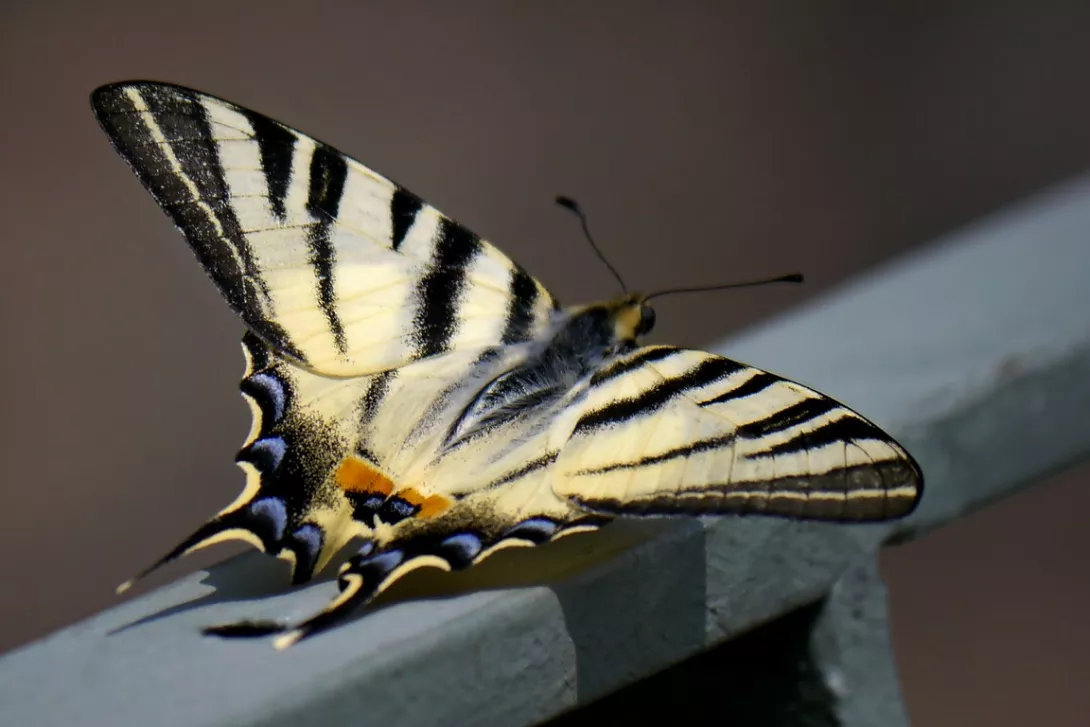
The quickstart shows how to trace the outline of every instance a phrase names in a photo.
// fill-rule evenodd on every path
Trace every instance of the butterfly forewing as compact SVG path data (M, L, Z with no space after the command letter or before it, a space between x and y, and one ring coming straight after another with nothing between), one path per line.
M876 520L904 515L916 505L922 481L917 465L894 440L855 412L808 388L761 370L704 352L664 347L648 347L623 358L602 372L593 378L585 407L559 459L556 483L557 492L592 510L616 514L714 513L755 513L845 521Z
M97 89L92 100L97 117L113 143L185 236L226 299L252 330L276 350L320 373L361 376L455 349L524 341L542 333L558 304L545 288L490 244L401 187L331 147L257 113L188 89L164 84L132 82Z

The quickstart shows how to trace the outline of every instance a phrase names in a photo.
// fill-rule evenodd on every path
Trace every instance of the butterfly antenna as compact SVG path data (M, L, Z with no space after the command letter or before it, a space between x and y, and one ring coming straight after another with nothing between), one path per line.
M644 300L671 294L715 291L734 288L757 286L781 282L798 283L804 282L804 276L800 273L793 273L773 278L760 280L709 286L669 289L655 292L647 296Z
M579 218L586 238L597 255L613 275L620 285L624 294L628 294L628 289L619 273L604 255L595 242L589 230L586 216L583 210L575 200L569 197L560 195L555 198L555 202L559 205L573 212Z

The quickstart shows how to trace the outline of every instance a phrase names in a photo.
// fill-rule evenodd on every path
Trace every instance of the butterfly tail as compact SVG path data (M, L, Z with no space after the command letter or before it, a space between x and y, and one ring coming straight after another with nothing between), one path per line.
M195 551L224 541L241 540L264 552L280 557L291 564L293 584L306 583L344 542L346 536L307 518L313 506L312 493L333 462L322 462L325 466L304 468L301 463L315 459L307 454L307 442L297 437L298 423L293 420L293 385L283 361L252 332L246 332L242 341L247 367L239 388L252 409L253 421L251 431L235 460L246 473L246 485L236 499L155 563L118 588L118 593L124 592L137 581L164 565ZM300 486L298 471L306 471L312 479Z
M332 628L349 619L356 610L369 602L402 573L428 564L418 558L407 560L404 551L395 548L372 554L372 546L369 542L362 550L343 565L337 579L340 594L319 612L294 626L271 621L246 620L203 628L203 634L233 639L260 637L279 634L272 643L276 649L283 650L304 639Z
M222 524L215 519L204 525L165 555L130 579L119 585L115 591L119 594L124 593L136 583L161 567L181 557L187 553L199 547L205 542L215 538L217 534L223 531Z
M117 594L124 593L137 582L162 567L188 554L221 542L239 540L249 543L261 551L276 553L281 547L279 532L281 519L284 515L273 505L266 503L257 504L222 513L203 525L157 561L117 588ZM306 582L313 573L312 563L305 561L301 562L292 551L293 571L293 583Z

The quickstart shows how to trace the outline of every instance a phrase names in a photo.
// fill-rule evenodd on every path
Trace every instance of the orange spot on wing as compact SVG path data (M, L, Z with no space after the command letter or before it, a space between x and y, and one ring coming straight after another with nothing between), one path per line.
M357 457L348 457L341 462L335 473L335 481L341 489L352 492L365 493L377 493L387 497L393 490L394 484L391 479L372 465Z
M424 519L434 517L443 513L452 505L452 501L447 497L437 494L426 496L411 487L396 494L400 497L414 506L419 508L414 517Z

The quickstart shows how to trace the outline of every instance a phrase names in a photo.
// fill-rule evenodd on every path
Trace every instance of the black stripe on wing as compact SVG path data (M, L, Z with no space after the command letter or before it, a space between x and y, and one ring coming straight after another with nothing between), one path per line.
M666 379L635 397L616 400L599 409L591 411L583 415L576 426L575 433L582 433L624 422L656 411L672 399L689 391L703 387L720 380L737 371L740 365L728 359L716 357L706 359L686 373Z
M409 232L424 204L420 198L401 187L397 187L391 199L391 246L394 251L398 250Z
M307 360L279 324L273 323L272 301L231 203L223 169L204 104L194 93L179 87L148 83L124 83L101 87L92 94L92 104L96 117L119 155L128 163L142 183L185 236L202 265L233 309L269 344L301 361ZM271 173L281 174L282 159L270 162ZM148 110L141 113L138 102Z
M851 415L846 415L839 419L825 423L808 432L801 432L785 441L774 444L756 453L748 455L750 458L791 454L808 450L814 450L837 442L874 441L892 443L892 439L878 428L859 418Z
M624 469L630 469L659 464L672 460L686 457L731 446L735 438L732 434L693 442L655 455L646 456L635 460L620 462L597 468L582 470L572 473L572 476L594 475L607 473Z
M261 170L266 182L270 209L279 220L284 221L288 218L285 203L292 176L292 165L297 137L292 131L265 116L249 110L241 110L253 128L258 145Z
M627 357L606 366L594 374L590 383L591 387L596 387L649 363L666 359L682 352L680 348L665 346L646 347Z
M481 250L481 240L470 230L447 218L443 218L440 222L431 265L419 282L417 288L418 307L415 319L414 341L418 359L446 352L458 325L458 305L467 281L467 270Z
M327 320L337 349L342 355L347 353L348 345L343 325L338 314L335 287L336 251L331 239L336 221L347 177L347 163L341 154L323 145L318 145L314 150L309 171L308 197L306 207L317 223L308 230L307 241L310 252L310 262L315 272L318 302Z
M359 412L359 420L361 425L366 425L374 419L379 409L389 392L390 385L398 376L398 369L390 369L373 377L363 398L360 403Z
M506 485L518 480L528 475L548 467L555 462L559 453L557 452L549 452L542 456L530 461L523 466L511 471L488 483L480 490L487 490L492 489Z
M510 344L527 340L530 336L534 322L534 308L539 296L537 282L521 267L515 266L509 287L510 298L505 327L500 340L504 344Z
M757 420L741 426L737 432L739 436L754 439L777 433L818 418L836 409L844 407L833 400L826 397L813 397L802 401L775 412L763 419Z
M827 473L782 477L772 480L743 481L718 484L710 483L639 499L625 500L571 496L574 503L590 511L613 515L675 515L753 514L817 520L869 522L902 517L914 511L923 491L923 480L918 465L909 457L870 464L835 469Z
M758 394L778 382L783 380L778 377L766 372L757 372L753 376L740 385L708 400L699 402L700 407L707 407Z

